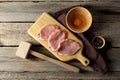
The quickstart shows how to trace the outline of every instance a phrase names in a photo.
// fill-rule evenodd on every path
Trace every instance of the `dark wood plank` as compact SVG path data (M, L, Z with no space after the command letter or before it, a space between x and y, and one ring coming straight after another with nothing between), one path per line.
M105 2L40 2L36 3L32 2L2 2L4 3L0 3L0 22L34 22L40 15L40 14L44 12L55 13L55 12L68 7L75 5L79 5L79 4L83 5L90 10L93 16L93 21L96 22L120 22L120 11L119 7L120 9L119 3Z
M28 35L27 31L33 23L0 23L0 46L15 46L19 45L20 41L27 41L31 42L35 45L36 45L40 44L33 39L33 38ZM116 22L117 23L93 23L91 28L90 30L96 35L101 35L105 37L106 38L111 41L112 45L112 47L120 47L120 37L119 32L120 34L120 27L119 29L120 23Z
M97 36L103 36L106 40L110 41L113 47L120 47L119 45L120 39L119 41L120 37L120 34L119 36L120 32L120 27L119 29L120 24L118 23L93 23L93 24L90 30L91 30L92 33Z

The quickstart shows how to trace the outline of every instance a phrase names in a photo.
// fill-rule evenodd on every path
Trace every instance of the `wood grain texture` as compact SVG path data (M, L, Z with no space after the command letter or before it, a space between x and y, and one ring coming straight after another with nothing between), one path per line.
M23 71L21 72L25 71L38 72L43 72L48 71L46 72L53 71L69 71L59 66L54 64L47 61L42 60L34 57L32 56L30 56L30 59L24 59L16 57L15 55L17 48L18 47L0 47L0 71L15 71L19 72ZM42 47L35 47L32 49L38 52L42 53L48 56L52 57L53 55L44 48ZM86 70L91 71L93 70L89 67L86 67L82 66L80 62L79 63L78 61L74 63L73 61L72 64L77 66L79 69L80 65L82 69L83 68ZM53 58L57 59L54 57L53 57ZM31 68L28 68L29 67Z
M118 49L114 48L110 50L107 54L107 55L109 58L108 65L109 63L110 68L109 72L105 75L102 75L93 71L92 70L90 67L83 67L80 63L75 61L69 63L75 66L79 66L79 68L86 70L85 72L81 73L74 73L67 70L54 64L48 62L43 60L32 57L32 59L25 60L20 58L15 57L15 54L17 47L0 47L0 79L5 80L17 80L19 79L26 80L30 79L29 80L48 79L66 80L67 79L71 80L82 79L109 79L118 80L120 79L119 74L120 76L120 68L119 64L120 60L119 57L120 57L118 52L120 52L120 51L119 47ZM51 56L49 52L44 49L46 48L40 47L32 47L32 49L37 51L39 52L43 52L46 54L44 55L49 55Z
M1 22L0 29L0 45L13 45L11 44L16 45L20 45L18 44L22 41L28 41L35 42L37 45L37 42L32 38L28 35L27 31L32 24L33 23L17 23L19 24L13 23L4 23L2 24ZM10 39L10 43L9 41Z
M32 2L2 2L4 3L0 3L0 22L34 22L40 15L41 14L44 12L55 13L55 12L68 7L76 5L80 5L80 4L85 6L85 7L89 9L93 16L93 21L96 22L120 22L120 11L119 7L120 9L119 3L102 2L101 3L99 2L40 2L36 3Z
M92 80L96 79L99 80L105 80L103 79L112 80L119 80L120 78L120 63L119 65L120 59L120 37L119 32L120 34L120 27L119 29L120 23L120 0L0 0L0 80L67 80L80 80L78 79L87 80L85 79ZM93 22L92 26L90 30L96 35L101 35L103 36L112 42L112 46L113 48L108 51L104 56L106 59L107 63L109 67L109 71L106 75L102 75L98 73L93 71L90 67L85 67L81 65L82 64L77 61L71 61L66 63L68 63L84 70L86 72L80 73L74 73L67 70L63 68L49 62L36 58L32 56L29 56L30 59L22 59L14 56L17 49L18 44L22 41L28 41L38 46L38 43L26 33L28 29L43 12L48 12L52 14L62 9L75 5L79 5L79 4L83 5L87 8L89 9L93 16ZM56 57L50 54L45 48L41 47L32 47L32 50L34 50L42 53L55 59L56 59Z
M30 50L31 55L32 55L40 59L42 59L50 62L60 66L70 71L79 73L80 72L80 68L67 64L59 60L54 59L43 54L44 53L39 53L35 51Z
M15 46L20 45L18 44L22 41L27 41L31 42L35 45L41 45L31 37L28 35L27 31L33 23L0 23L0 46L6 46L4 45L8 46L12 45L10 46ZM120 27L119 29L120 23L116 22L114 23L93 23L91 29L92 32L96 35L101 35L110 40L112 44L112 47L120 47L120 37L119 32L120 34Z
M87 2L90 1L88 2L96 1L103 2L101 1L106 2L119 2L119 0L0 0L0 1L4 2L9 1L14 2L12 1L23 2L27 1L25 2L32 1L37 1L38 2L43 1L47 1L48 3L48 1L61 2L68 2L72 1L70 2L74 1L78 2L77 1Z
M96 0L0 0L0 1L4 1L2 2L7 1L13 1L11 2L15 1L19 2L28 1L26 2L31 1L38 1L36 2L45 1L43 2L48 1L53 1L57 2L58 1L63 2L76 1L86 1L84 2L91 1L98 1Z
M45 61L41 59L36 58L32 56L29 56L32 58L28 59L22 59L15 56L15 53L17 49L17 47L0 47L0 71L6 71L17 72L15 71L20 72L28 71L35 72L42 72L57 71L69 71L59 66L54 64L47 61ZM108 63L110 69L108 70L111 71L120 71L120 64L119 66L120 58L119 60L120 56L120 49L118 48L113 48L107 52L106 56L107 58L106 57L107 65ZM56 59L57 58L53 57L53 55L44 48L42 47L32 47L32 50L34 50L38 52L40 52L48 56ZM77 67L87 71L94 71L89 67L85 67L82 65L81 64L79 61L74 60L74 61L67 62L72 65L77 66Z
M81 80L79 79L86 80L118 80L120 79L119 74L120 76L120 72L111 72L113 73L109 72L109 73L105 75L97 74L93 72L81 73L77 73L69 72L65 71L64 73L60 71L58 72L54 71L56 72L43 72L45 73L38 72L40 73L32 72L0 72L0 79L5 80L67 80L65 79L70 80Z

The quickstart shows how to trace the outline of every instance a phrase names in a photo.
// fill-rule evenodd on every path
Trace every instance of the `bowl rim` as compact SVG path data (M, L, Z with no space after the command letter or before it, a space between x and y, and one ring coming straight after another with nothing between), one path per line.
M93 19L91 13L87 8L79 6L75 7L74 7L70 9L67 13L65 17L65 22L68 28L72 31L77 33L81 33L86 31L91 27ZM77 8L82 8L86 10L90 15L91 19L90 21L91 21L89 25L90 26L85 29L86 30L80 31L82 30L78 31L74 30L69 27L67 20L69 13L73 10Z

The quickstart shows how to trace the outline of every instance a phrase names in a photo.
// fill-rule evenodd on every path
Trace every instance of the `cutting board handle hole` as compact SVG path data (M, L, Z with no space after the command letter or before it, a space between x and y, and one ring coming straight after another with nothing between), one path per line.
M88 62L89 61L85 61L86 65Z

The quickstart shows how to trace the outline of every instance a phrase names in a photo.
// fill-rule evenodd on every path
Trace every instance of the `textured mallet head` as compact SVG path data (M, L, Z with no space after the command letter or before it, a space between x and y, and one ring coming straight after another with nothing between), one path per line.
M27 58L27 56L29 52L31 45L30 43L25 42L21 42L16 52L16 56L23 58Z

